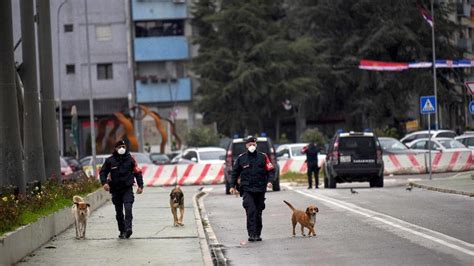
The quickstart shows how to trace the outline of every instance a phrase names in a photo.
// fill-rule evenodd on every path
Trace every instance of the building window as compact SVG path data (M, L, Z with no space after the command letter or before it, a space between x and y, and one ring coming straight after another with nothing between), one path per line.
M73 24L65 24L64 27L64 32L73 32Z
M98 64L97 67L97 79L100 80L109 79L113 79L113 68L112 64L108 63L106 64Z
M96 28L96 37L97 41L107 41L112 40L112 30L110 25L96 25L95 30Z
M135 23L135 37L151 37L174 36L184 36L184 20L154 20L152 21L141 21Z
M75 74L75 65L73 64L70 64L66 65L66 74Z

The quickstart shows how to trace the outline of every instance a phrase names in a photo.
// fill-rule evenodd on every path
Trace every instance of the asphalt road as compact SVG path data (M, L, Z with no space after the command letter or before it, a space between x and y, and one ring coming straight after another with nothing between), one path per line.
M367 183L339 184L337 189L329 189L309 190L304 186L284 188L279 192L271 192L267 193L263 222L262 242L248 243L245 225L245 213L242 207L241 198L224 194L223 186L214 186L204 200L207 216L227 260L230 265L411 265L473 265L474 259L474 199L464 196L434 192L415 188L411 192L404 189L409 179L427 178L427 176L398 176L392 180L387 176L385 188L369 188ZM317 236L311 238L298 235L299 225L296 237L292 237L291 211L282 201L287 200L297 208L304 209L310 204L316 204L320 211L317 217ZM352 194L349 188L355 188L357 194ZM445 177L439 174L436 178Z

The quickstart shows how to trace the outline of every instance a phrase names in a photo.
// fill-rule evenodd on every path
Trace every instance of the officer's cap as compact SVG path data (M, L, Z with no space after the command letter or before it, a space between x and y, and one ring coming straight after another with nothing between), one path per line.
M115 145L114 147L116 148L120 146L126 146L126 142L123 140L119 140Z
M251 136L249 136L245 139L245 143L254 142L258 141L257 140L257 138L253 136L249 135Z

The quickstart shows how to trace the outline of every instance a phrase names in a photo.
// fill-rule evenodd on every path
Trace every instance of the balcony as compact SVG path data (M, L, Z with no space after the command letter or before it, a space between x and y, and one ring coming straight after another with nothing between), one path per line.
M191 101L192 97L191 88L191 82L190 78L180 78L169 83L160 81L154 82L149 81L149 80L145 83L141 81L137 80L136 82L137 96L137 103L155 103L174 102Z
M135 49L135 61L139 62L150 61L182 60L185 60L189 58L189 52L188 43L186 37L182 36L170 36L168 37L150 37L136 38L134 41Z
M461 38L459 39L458 40L458 47L466 51L467 52L471 53L473 50L472 51L473 44L471 39L465 38Z
M187 17L187 4L177 1L166 1L168 2L153 1L133 0L132 5L133 14L132 15L134 21L141 20L169 19L183 19Z

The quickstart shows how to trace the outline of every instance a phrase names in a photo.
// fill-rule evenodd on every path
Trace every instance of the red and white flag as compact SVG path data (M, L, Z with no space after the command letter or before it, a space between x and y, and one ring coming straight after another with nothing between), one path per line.
M429 23L430 26L433 27L433 21L432 17L429 12L423 5L421 2L421 1L418 0L417 3L417 7L419 10L421 14L427 23Z

